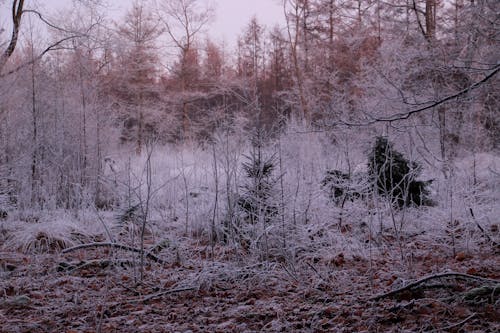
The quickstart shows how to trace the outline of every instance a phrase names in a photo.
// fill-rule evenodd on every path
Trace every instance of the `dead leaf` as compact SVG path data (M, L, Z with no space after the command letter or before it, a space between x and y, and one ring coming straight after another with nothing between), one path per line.
M476 275L478 273L477 269L476 269L473 267L469 268L466 272L467 274L472 275Z

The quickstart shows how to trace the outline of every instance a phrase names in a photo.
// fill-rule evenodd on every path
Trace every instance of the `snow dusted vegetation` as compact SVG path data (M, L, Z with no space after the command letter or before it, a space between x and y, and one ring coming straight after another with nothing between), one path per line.
M500 331L500 112L498 3L494 1L377 1L283 0L284 26L264 27L255 16L240 33L236 49L230 50L204 34L215 12L206 0L135 0L121 18L109 16L105 1L73 1L61 15L27 1L0 1L2 12L12 13L0 31L0 332L493 332Z
M108 195L122 204L111 209L54 210L43 212L32 210L11 211L1 222L3 309L3 330L48 331L72 330L133 331L136 327L148 331L369 331L377 327L389 330L404 327L411 331L451 324L473 315L482 321L469 323L486 331L496 325L496 292L487 288L497 286L498 271L499 157L488 152L457 159L449 169L451 176L445 177L439 168L425 165L425 176L434 179L431 196L436 206L396 209L384 198L357 198L335 205L321 184L327 169L363 164L364 146L350 147L348 161L341 146L331 145L324 135L290 132L261 151L264 156L278 155L282 165L275 170L279 180L272 198L278 210L277 215L248 224L241 216L233 217L234 230L229 229L229 201L245 190L245 176L241 166L252 147L233 136L205 150L188 145L174 147L158 146L139 155L122 151L109 156L105 177ZM387 297L382 295L434 274L437 278ZM142 236L147 255L141 265L141 253L126 248L142 249ZM468 296L485 287L488 293ZM144 209L149 213L144 225L142 216ZM148 191L148 167L152 172ZM87 243L89 248L71 249ZM139 206L131 214L126 210ZM442 291L436 284L446 284Z

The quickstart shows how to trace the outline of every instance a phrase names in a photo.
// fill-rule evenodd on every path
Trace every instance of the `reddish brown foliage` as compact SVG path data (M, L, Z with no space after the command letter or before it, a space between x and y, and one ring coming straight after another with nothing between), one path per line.
M400 262L390 255L371 261L341 254L334 255L331 260L305 260L291 264L259 263L249 266L243 266L235 260L241 255L217 247L215 253L224 253L224 257L199 260L202 249L193 245L180 264L175 262L163 266L151 264L143 283L136 283L133 267L88 267L67 272L57 272L57 264L70 258L42 255L28 257L15 253L0 253L2 271L0 309L0 331L7 332L179 332L364 332L382 331L386 332L439 330L445 328L452 332L469 331L493 332L500 327L500 313L491 300L477 300L473 303L463 301L462 294L471 288L466 281L437 281L435 286L424 289L410 291L376 301L368 301L370 296L385 292L396 284L399 276L405 275L412 279L447 269L495 279L499 279L498 260L487 253L455 259L442 256L439 264L430 250L420 250L411 267L403 268ZM152 297L144 303L146 297L162 291L172 292ZM102 249L85 255L104 256ZM191 290L180 289L186 286L195 288Z

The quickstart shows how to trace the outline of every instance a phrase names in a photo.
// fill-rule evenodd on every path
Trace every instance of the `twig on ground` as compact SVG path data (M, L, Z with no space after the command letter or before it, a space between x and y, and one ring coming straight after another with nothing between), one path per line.
M328 279L324 278L320 272L311 264L308 262L306 262L306 265L312 269L318 276L319 278L325 282L328 282Z
M432 275L423 278L398 289L382 294L377 295L372 297L367 300L372 301L376 301L384 298L391 297L400 293L411 289L431 280L443 278L453 278L467 280L475 280L480 281L484 283L495 284L499 284L500 281L462 273L451 272L449 273L444 273Z
M459 327L463 325L473 318L477 316L477 313L473 313L473 314L469 316L463 320L455 324L447 326L438 330L432 332L437 332L448 331L454 328L455 328Z
M181 292L186 291L196 290L198 288L194 287L180 287L182 288L171 289L163 291L148 295L141 300L136 300L132 302L136 302L139 301L144 303L154 298L163 296L169 294Z
M300 282L295 273L292 273L285 265L281 265L281 269L282 267L284 271L296 282L300 283Z
M61 252L64 254L82 249L97 247L110 247L132 252L141 253L141 249L136 248L122 244L113 243L105 242L100 242L96 243L82 244L69 248L65 249ZM166 264L166 262L154 255L148 252L144 255L149 259L160 264Z
M65 271L70 272L76 270L85 269L89 267L97 267L103 269L113 265L114 266L119 265L124 266L126 265L131 266L135 263L133 261L124 259L124 260L100 259L94 259L96 260L91 260L76 262L60 262L57 267L57 271Z

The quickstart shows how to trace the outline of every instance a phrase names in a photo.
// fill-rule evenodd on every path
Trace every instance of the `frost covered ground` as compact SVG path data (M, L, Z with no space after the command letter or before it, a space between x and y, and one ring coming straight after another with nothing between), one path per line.
M263 228L259 225L248 227L250 243L214 241L210 235L222 233L229 193L240 191L245 179L239 167L248 151L237 139L203 151L197 148L173 149L159 148L151 154L153 179L144 242L144 248L152 250L141 268L140 247L140 226L132 223L125 225L117 223L124 209L47 212L13 211L0 224L0 332L420 332L497 332L500 328L499 294L500 286L499 234L500 158L494 154L464 155L445 168L437 163L424 165L426 177L435 179L432 189L436 207L395 210L382 198L348 201L342 207L333 204L320 187L326 169L363 170L364 150L359 147L329 151L309 148L325 146L309 137L306 145L302 139L285 141L286 145L270 148L270 152L280 152L281 164L276 201L281 204L279 218ZM107 181L111 197L124 202L124 192L139 202L146 196L146 156L128 158L128 151L110 155L107 161ZM80 244L95 244L89 247L74 249Z

